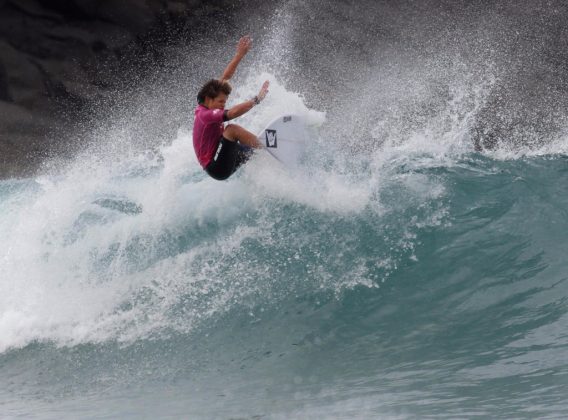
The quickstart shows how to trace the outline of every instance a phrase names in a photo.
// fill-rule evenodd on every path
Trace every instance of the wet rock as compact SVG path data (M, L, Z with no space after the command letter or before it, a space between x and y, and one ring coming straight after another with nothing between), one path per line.
M9 88L7 74L6 70L2 62L0 60L0 101L5 101L12 102L12 99L9 93Z
M23 107L10 103L0 101L0 178L30 175L49 154L49 144L45 141L52 129L53 120L40 114L27 110Z
M128 66L138 61L139 56L144 55L151 60L159 56L159 46L155 47L150 40L172 21L186 19L194 8L201 7L202 1L128 0L52 0L48 2L33 0L0 0L0 177L29 173L53 147L50 137L64 141L63 128L82 113L89 112L90 107L111 95L121 83L120 77L128 74Z

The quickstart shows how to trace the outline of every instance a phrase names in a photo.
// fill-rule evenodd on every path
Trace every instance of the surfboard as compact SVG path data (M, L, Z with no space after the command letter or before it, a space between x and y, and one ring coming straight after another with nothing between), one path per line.
M298 166L305 150L307 134L304 118L297 115L282 115L270 123L258 136L259 141L265 146L265 150L284 165L290 167L294 167Z

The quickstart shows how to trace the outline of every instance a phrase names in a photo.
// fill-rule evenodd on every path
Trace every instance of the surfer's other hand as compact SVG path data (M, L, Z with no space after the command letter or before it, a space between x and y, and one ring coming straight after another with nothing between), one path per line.
M259 101L262 101L265 97L268 92L269 82L267 79L263 84L258 95L257 96Z
M252 41L251 36L248 35L241 37L238 43L237 48L237 54L241 56L243 56L247 54L250 49L252 45Z

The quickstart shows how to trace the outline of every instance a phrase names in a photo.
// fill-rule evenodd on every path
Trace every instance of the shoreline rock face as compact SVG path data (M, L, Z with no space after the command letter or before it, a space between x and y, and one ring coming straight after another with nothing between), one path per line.
M176 32L202 16L219 10L227 1L174 0L52 0L46 3L35 0L0 0L0 178L30 176L38 169L42 162L65 143L64 137L82 113L88 112L90 106L109 100L124 81L121 77L135 66L141 56L145 56L147 61L159 60L160 46Z

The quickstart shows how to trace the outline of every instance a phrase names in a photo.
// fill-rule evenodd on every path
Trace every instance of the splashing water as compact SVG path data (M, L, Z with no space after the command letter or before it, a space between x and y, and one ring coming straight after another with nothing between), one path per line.
M6 382L0 389L0 403L14 415L95 416L137 417L142 416L322 418L516 416L556 416L566 411L565 395L568 390L568 339L562 328L568 314L566 271L566 136L556 132L545 145L504 146L485 153L475 152L472 129L499 82L494 65L481 70L465 58L444 62L442 55L408 58L412 48L391 56L395 43L361 54L353 45L371 46L376 33L369 16L340 9L354 24L332 56L318 57L326 66L312 67L313 50L322 51L322 34L313 30L312 49L298 44L299 32L312 14L312 3L290 2L273 15L281 25L274 29L236 81L231 103L251 97L266 78L272 83L268 98L238 122L256 133L280 113L305 115L312 131L304 168L288 171L261 151L226 183L210 179L201 169L192 150L190 117L174 136L152 150L131 146L143 115L152 111L152 100L138 99L147 107L129 119L125 110L110 129L95 130L89 148L56 172L31 179L0 181L0 371ZM195 64L196 79L206 69ZM322 79L331 68L338 77ZM191 59L204 58L201 48Z

